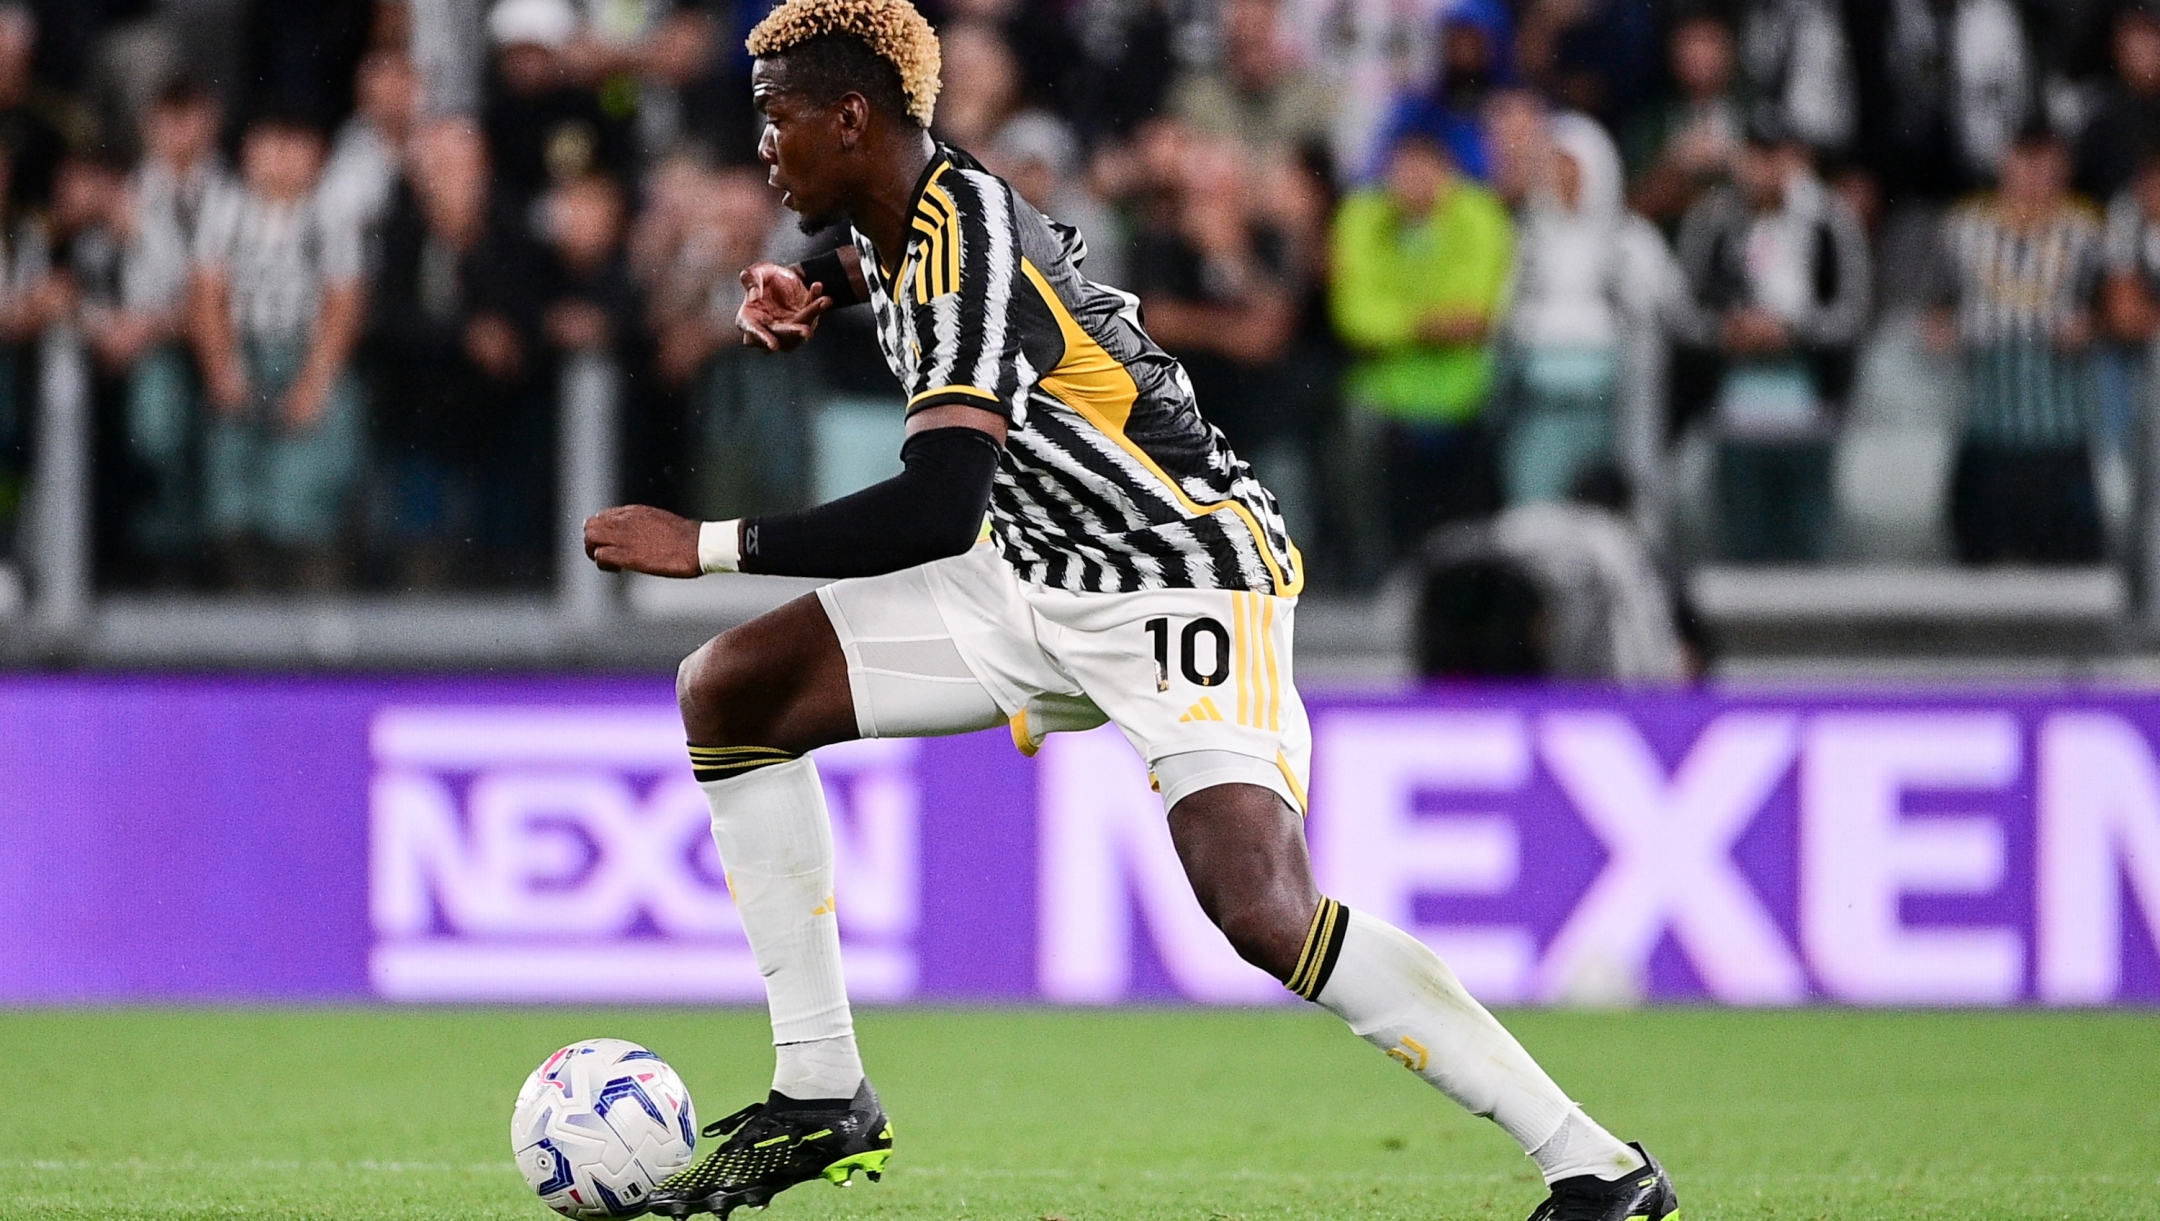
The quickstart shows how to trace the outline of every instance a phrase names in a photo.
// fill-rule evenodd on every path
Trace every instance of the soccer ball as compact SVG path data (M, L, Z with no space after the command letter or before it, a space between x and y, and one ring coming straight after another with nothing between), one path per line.
M522 1174L544 1203L565 1216L576 1218L626 1217L644 1212L653 1187L691 1162L696 1140L696 1120L690 1096L675 1072L652 1051L620 1038L576 1042L550 1055L527 1079L517 1098L511 1125L511 1147Z

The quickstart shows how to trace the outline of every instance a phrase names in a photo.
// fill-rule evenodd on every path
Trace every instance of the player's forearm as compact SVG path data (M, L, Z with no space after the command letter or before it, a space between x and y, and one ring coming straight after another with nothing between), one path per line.
M775 575L838 578L879 575L962 554L979 536L1001 450L993 438L979 429L955 427L926 430L909 438L902 451L905 468L899 475L836 501L804 511L746 519L741 525L734 565L739 571Z

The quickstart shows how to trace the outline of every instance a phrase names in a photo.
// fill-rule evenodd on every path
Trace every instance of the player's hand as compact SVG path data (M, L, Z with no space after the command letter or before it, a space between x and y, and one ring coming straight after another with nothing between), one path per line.
M795 270L770 262L760 262L745 269L740 277L747 294L735 318L746 345L774 352L793 351L812 337L823 314L833 306L833 299L825 293L823 283L805 284Z
M698 551L700 523L653 506L635 505L606 509L584 522L585 553L605 572L629 571L674 578L694 578L703 574Z

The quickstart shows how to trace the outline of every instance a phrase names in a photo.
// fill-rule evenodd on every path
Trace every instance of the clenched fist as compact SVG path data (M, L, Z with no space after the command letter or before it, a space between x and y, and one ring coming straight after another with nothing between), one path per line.
M674 578L694 578L703 574L699 556L700 523L655 507L636 505L606 509L584 522L585 553L605 572L629 571Z

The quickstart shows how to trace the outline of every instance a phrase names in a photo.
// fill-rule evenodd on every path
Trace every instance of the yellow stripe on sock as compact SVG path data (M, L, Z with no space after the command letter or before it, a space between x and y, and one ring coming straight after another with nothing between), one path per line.
M1341 908L1338 902L1323 896L1315 912L1297 964L1286 984L1287 988L1308 1001L1317 990L1315 986L1325 954L1325 948L1332 936Z

